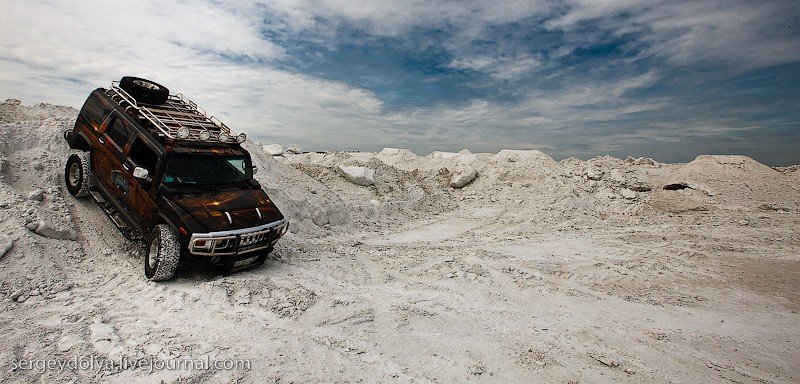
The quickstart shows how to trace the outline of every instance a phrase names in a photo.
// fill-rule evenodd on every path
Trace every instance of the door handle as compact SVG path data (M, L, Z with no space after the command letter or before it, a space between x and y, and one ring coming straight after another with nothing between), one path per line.
M99 138L98 136L98 140L101 144L105 144L105 140L101 135Z
M130 167L127 163L123 163L122 165L123 167L126 171L130 171Z

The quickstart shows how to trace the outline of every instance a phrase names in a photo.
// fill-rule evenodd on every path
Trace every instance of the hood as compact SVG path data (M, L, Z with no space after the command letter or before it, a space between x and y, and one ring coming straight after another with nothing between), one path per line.
M218 192L207 192L199 194L192 194L174 195L166 197L170 202L176 205L208 232L231 230L251 227L266 224L283 219L283 215L272 202L262 189L256 190L241 190Z

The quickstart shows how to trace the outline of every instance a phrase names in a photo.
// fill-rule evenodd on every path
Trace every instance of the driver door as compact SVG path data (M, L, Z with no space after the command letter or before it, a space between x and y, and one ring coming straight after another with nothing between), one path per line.
M158 165L163 157L163 154L142 135L137 135L132 141L126 152L126 162L131 165L127 176L131 187L128 194L126 195L127 205L131 206L136 212L134 217L142 228L149 228L154 218L156 205L154 200L155 192L158 186L154 180L158 180ZM147 177L140 178L134 177L134 169L138 167L147 170Z

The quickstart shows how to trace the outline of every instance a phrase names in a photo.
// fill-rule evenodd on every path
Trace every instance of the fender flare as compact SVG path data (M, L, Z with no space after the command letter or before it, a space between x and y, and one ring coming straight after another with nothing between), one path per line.
M153 221L155 222L151 223L150 230L151 230L157 225L162 223L166 224L177 233L181 235L178 227L167 215L160 211L158 211L158 219L157 219Z
M68 144L71 149L75 149L85 151L89 151L91 148L89 144L90 140L84 132L80 132L76 133L72 130L64 131L63 135Z

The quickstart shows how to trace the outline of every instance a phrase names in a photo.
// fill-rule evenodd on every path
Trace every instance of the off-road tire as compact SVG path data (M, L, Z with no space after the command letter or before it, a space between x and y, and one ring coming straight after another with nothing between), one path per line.
M67 160L65 167L64 176L65 184L67 189L70 194L76 197L84 197L89 194L89 190L94 184L94 177L91 169L90 152L81 152L70 155Z
M169 95L169 90L165 87L152 81L135 77L125 76L120 81L120 87L134 98L138 102L157 105L166 103Z
M145 256L145 274L148 279L152 281L164 281L172 279L175 276L180 257L180 247L177 235L173 229L165 224L159 224L154 227L147 241L147 250Z

